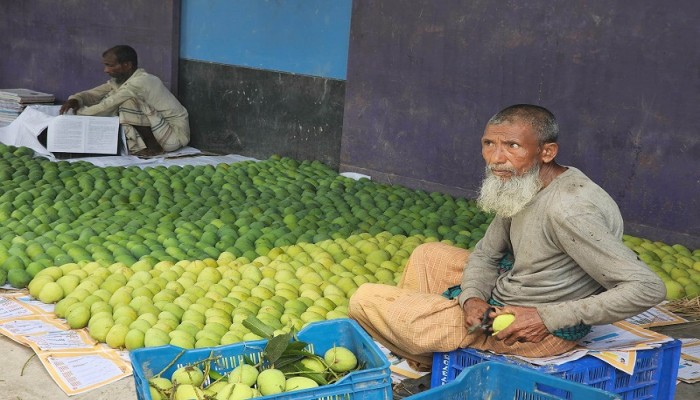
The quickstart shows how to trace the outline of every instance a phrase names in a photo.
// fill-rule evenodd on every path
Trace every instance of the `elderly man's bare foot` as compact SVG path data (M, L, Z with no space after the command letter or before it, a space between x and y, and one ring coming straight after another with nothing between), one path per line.
M141 150L134 153L132 154L136 156L150 157L159 155L164 154L164 150L146 148L146 149Z
M160 144L156 139L153 134L151 127L147 126L138 126L134 125L134 127L139 134L142 138L147 148L135 153L135 155L140 156L146 156L148 157L163 154L164 150Z

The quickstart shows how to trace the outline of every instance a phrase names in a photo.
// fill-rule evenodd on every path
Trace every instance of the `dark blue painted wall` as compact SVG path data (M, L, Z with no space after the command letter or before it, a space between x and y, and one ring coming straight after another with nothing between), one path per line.
M0 5L0 83L0 88L28 88L54 94L58 102L62 102L71 94L103 83L110 78L103 72L101 53L115 44L129 44L138 51L140 65L161 78L172 91L177 89L177 63L179 55L179 15L180 9L178 0L126 0L118 2L109 2L86 0L58 1L50 0L25 0L21 1L1 0Z
M700 100L700 8L695 1L687 0L669 4L655 1L611 2L604 0L568 0L534 2L453 0L447 1L354 0L341 155L341 169L368 173L381 180L472 196L479 186L483 168L478 141L488 118L504 106L524 102L541 104L555 112L561 123L560 163L579 167L617 199L630 232L658 240L700 245L700 140L696 113Z
M668 4L651 0L612 3L604 0L557 0L537 2L465 0L352 1L352 19L347 11L352 0L256 1L184 0L182 52L188 75L177 77L180 1L125 0L116 6L110 2L34 0L16 1L2 0L0 12L0 87L27 87L54 93L60 101L75 91L105 81L99 54L115 43L132 43L140 53L142 64L176 91L178 77L187 85L184 100L195 122L194 142L221 150L248 151L266 157L264 143L290 143L272 151L294 156L322 159L343 169L370 173L377 179L472 196L479 185L482 166L477 142L487 118L503 106L518 102L537 102L554 110L562 125L560 162L579 167L608 190L619 203L630 231L651 238L700 246L700 167L700 138L695 117L700 99L700 8L694 0L683 0ZM342 54L347 47L347 24L352 20L349 55ZM321 142L315 149L303 145L307 139ZM226 114L209 114L214 103ZM343 72L343 59L348 59L347 73Z

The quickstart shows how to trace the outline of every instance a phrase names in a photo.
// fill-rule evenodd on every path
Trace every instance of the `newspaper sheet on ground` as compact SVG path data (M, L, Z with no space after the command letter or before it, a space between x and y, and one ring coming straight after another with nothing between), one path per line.
M695 361L700 363L700 340L694 339L690 341L682 341L681 354L684 358Z
M673 325L685 323L689 321L663 308L663 302L660 306L653 307L648 310L633 317L626 319L627 322L646 328Z
M681 357L678 374L678 379L687 383L696 383L700 382L700 340L694 338L692 339L682 339Z
M687 383L692 384L700 382L700 363L690 360L681 357L679 364L678 375L678 380Z
M420 377L429 373L430 372L417 371L410 366L407 361L397 356L384 346L378 342L375 341L376 344L389 361L390 365L392 384L395 384L407 378L415 379Z
M612 324L598 326L594 326L589 334L587 335L578 342L581 346L589 350L596 351L604 351L615 350L620 351L646 349L658 347L660 344L674 340L667 336L624 321L620 321Z
M28 347L32 348L57 385L69 396L86 392L132 375L132 368L127 352L116 350L94 341L88 334L86 329L71 330L64 320L58 319L53 312L53 305L48 305L32 299L25 290L0 293L0 334Z

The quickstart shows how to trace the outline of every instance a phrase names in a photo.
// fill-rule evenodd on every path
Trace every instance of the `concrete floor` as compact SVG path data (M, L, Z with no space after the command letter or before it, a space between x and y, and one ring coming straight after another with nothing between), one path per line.
M652 330L678 339L683 338L700 338L700 320L696 320L692 322L679 325L653 328ZM700 399L700 383L691 384L679 383L676 387L676 391L675 400L695 400Z
M0 375L0 398L11 400L33 400L37 399L66 400L89 400L136 399L135 386L133 377L127 377L117 382L83 394L70 397L64 394L51 378L43 366L36 357L32 357L33 351L12 341L5 337L0 335L0 352L3 358ZM700 338L700 320L689 323L665 327L654 328L654 330L675 338ZM677 385L675 399L680 400L695 400L700 399L700 383L692 384L681 383Z

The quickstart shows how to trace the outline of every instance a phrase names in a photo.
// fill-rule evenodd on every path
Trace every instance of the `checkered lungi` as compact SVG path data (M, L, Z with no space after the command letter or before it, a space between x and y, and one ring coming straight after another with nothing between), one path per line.
M170 123L150 105L133 97L121 104L119 108L119 118L127 143L130 152L133 153L144 149L147 147L139 134L133 126L150 126L154 136L165 152L176 150L186 145L189 141L189 131Z
M480 330L469 334L465 325L463 310L456 299L448 299L441 295L446 289L460 283L469 251L442 243L434 242L418 246L410 256L401 280L397 286L366 283L360 286L350 300L348 313L375 339L394 353L410 361L422 369L431 368L433 352L445 352L467 347L504 354L512 354L533 357L542 357L560 354L575 348L576 342L550 335L538 343L516 343L509 346Z

